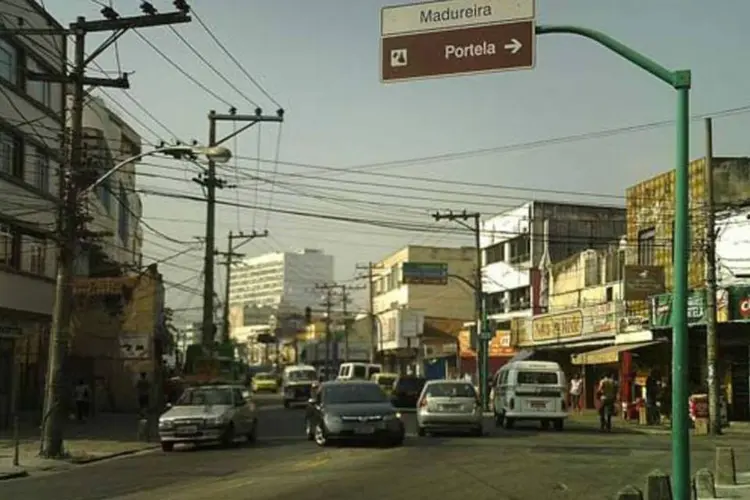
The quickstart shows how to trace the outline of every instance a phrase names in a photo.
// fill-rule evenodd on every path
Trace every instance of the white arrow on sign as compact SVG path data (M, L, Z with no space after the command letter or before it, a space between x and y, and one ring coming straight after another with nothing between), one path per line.
M504 45L504 49L508 50L514 55L520 51L523 46L517 39L513 38L512 38L510 43Z

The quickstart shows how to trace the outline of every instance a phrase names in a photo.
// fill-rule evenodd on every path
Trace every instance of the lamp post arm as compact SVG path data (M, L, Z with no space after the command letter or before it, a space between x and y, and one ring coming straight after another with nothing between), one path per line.
M145 157L163 152L170 152L175 150L174 146L171 147L159 148L147 151L133 156L119 162L109 169L90 185L81 191L81 195L85 195L93 190L103 183L115 173L128 164Z

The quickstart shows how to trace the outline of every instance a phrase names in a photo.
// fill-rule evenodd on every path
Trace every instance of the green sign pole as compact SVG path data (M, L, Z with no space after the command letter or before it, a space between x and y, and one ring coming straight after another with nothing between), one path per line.
M675 500L691 500L691 488L688 401L688 334L687 311L688 288L687 284L689 228L689 185L688 181L689 143L689 97L691 82L691 74L689 70L670 71L654 61L600 32L576 26L549 26L537 25L536 30L537 35L552 34L571 34L588 38L602 45L671 86L677 93L677 135L676 140L674 261L672 329L673 333L672 348L672 410L673 414L672 431L672 470L673 493Z

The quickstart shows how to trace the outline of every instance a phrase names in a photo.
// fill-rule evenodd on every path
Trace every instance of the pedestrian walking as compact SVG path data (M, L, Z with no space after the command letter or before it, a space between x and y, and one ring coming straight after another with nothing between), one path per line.
M580 413L582 410L581 399L583 388L583 380L579 374L575 373L570 381L569 393L570 397L570 404L572 409L574 413Z
M597 395L599 403L600 430L609 432L611 429L611 420L615 409L616 391L616 385L613 377L608 372L600 381L597 390Z
M659 423L660 417L657 402L659 394L659 382L661 377L656 370L651 370L645 382L646 398L646 407L647 425L654 425Z
M76 421L83 423L89 414L90 406L90 390L84 379L80 379L74 390L74 395L76 411Z
M137 393L139 410L141 417L145 417L148 414L150 398L150 392L151 386L148 380L145 372L141 372L140 377L136 384L136 391Z

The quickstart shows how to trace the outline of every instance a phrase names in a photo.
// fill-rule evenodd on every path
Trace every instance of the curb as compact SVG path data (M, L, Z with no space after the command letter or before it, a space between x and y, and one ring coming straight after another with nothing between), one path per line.
M98 456L84 457L77 459L72 459L68 462L74 465L83 465L95 463L117 458L133 455L140 453L157 449L159 445L154 444L143 448L127 450L102 455Z
M7 473L0 473L0 482L3 481L28 477L29 473L25 470L16 471Z

